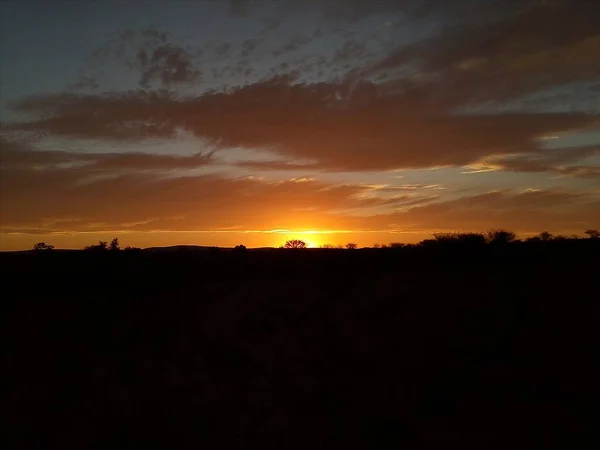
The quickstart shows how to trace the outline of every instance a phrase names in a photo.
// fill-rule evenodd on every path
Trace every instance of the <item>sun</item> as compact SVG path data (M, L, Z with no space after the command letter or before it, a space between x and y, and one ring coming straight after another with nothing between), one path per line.
M293 239L298 239L303 241L304 242L305 242L307 248L317 248L321 245L320 240L316 234L308 233L300 233Z
M312 240L308 239L303 239L303 240L306 244L307 248L317 248L320 246Z

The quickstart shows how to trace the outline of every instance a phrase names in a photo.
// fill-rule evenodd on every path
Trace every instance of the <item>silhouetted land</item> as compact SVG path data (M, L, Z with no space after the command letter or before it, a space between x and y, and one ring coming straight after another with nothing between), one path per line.
M414 448L471 449L594 448L579 443L596 435L597 425L591 412L597 410L600 243L599 238L495 245L427 245L407 248L348 250L197 250L93 252L48 251L0 255L3 283L5 363L2 372L6 384L4 400L9 448L73 449L126 447L184 449L221 448Z

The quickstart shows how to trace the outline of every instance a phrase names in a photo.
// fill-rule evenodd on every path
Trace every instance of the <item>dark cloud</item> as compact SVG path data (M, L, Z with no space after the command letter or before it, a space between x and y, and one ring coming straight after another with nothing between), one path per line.
M198 81L202 73L195 68L190 58L188 51L176 46L168 45L164 45L154 49L150 55L145 49L141 49L138 53L138 61L142 69L141 77L139 82L141 86L148 87L150 82L156 80L160 82L163 86L168 88L174 84L181 83L190 83Z
M145 88L149 88L153 85L162 88L170 88L178 85L196 83L201 79L202 73L196 65L195 58L200 54L194 54L188 49L173 42L171 34L159 29L151 27L142 30L126 29L118 32L109 39L107 43L93 50L86 62L87 69L92 73L102 71L105 66L115 60L120 62L123 66L135 71L139 74L139 85ZM94 75L83 75L78 82L72 85L72 89L80 89L92 87L98 88Z
M518 2L504 2L514 13L501 16L496 22L484 21L458 24L444 29L429 39L407 46L400 47L371 67L366 73L375 73L415 63L423 73L434 73L439 75L436 82L428 84L428 89L435 90L435 95L444 97L447 108L465 103L506 99L556 85L597 79L600 69L600 9L598 2L588 2L548 1L544 2L529 2L521 6Z
M88 153L84 152L36 150L17 141L1 138L0 143L0 169L46 169L69 165L77 165L80 173L94 174L100 172L129 171L187 169L212 164L214 150L206 153L200 153L190 156L182 156L139 153Z
M4 130L17 129L42 134L49 133L58 135L104 139L144 139L150 137L162 138L173 137L175 123L168 116L167 107L174 103L174 98L166 91L134 91L123 94L109 94L94 96L84 96L76 94L65 94L54 96L33 96L11 104L12 109L20 113L31 114L36 117L35 121L4 125Z
M553 150L547 150L528 154L501 156L496 156L483 161L481 164L485 171L485 167L492 169L517 172L546 172L564 176L568 176L587 179L600 178L600 166L596 165L571 165L580 160L600 155L600 147L596 146L584 146L584 147Z
M193 99L178 99L168 93L138 91L120 95L96 96L40 96L13 103L12 107L18 111L42 118L30 122L9 126L13 130L32 130L65 136L122 139L172 136L178 127L184 127L200 137L218 140L225 146L271 148L293 159L315 161L315 169L356 171L471 164L493 154L540 152L536 137L551 133L588 127L598 123L600 116L580 114L517 114L460 116L444 114L435 108L435 99L429 99L426 90L404 94L381 94L375 85L365 83L354 85L347 83L294 84L291 78L280 77L231 91L209 94Z

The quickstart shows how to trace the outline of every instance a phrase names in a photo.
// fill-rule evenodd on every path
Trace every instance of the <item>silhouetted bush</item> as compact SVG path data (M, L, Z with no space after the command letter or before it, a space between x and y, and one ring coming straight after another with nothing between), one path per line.
M108 248L109 251L119 251L120 249L119 241L118 238L114 238L109 245Z
M332 244L325 244L320 247L320 248L325 249L336 249L336 246Z
M599 239L600 237L600 233L598 230L594 229L589 229L585 231L585 235L586 233L588 235L590 239Z
M486 238L488 243L495 244L507 244L516 241L516 234L513 232L505 230L498 230L492 230L486 233Z
M353 243L347 243L346 245L346 249L348 249L352 250L357 248L357 244Z
M33 246L33 250L36 251L50 251L54 249L54 247L53 245L47 244L44 242L38 242Z
M454 247L459 246L472 247L477 246L481 246L486 244L486 237L481 233L462 233L457 232L453 233L434 233L434 242L439 245L451 245Z
M304 241L300 240L289 240L285 243L284 248L289 249L302 249L306 248L306 244Z
M85 251L100 252L107 251L108 249L108 243L105 241L99 241L98 244L94 245L87 246L82 249Z

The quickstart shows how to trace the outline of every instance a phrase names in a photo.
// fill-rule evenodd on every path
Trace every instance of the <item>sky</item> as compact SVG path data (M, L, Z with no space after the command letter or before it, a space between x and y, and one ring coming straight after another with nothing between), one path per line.
M0 2L0 250L28 249L41 240L61 248L75 248L118 237L123 246L214 245L279 246L289 239L302 239L312 246L353 242L361 246L394 242L418 242L436 232L510 229L523 238L546 230L554 234L581 235L587 229L600 227L600 1L486 0L450 1L364 0L50 1L13 0Z

